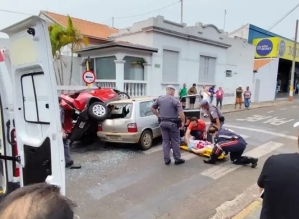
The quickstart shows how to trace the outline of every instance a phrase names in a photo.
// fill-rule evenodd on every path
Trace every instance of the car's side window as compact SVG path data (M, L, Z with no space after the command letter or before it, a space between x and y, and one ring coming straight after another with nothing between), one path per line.
M146 101L144 102L140 102L140 117L145 117L154 115L151 110L151 107L153 103L153 101Z

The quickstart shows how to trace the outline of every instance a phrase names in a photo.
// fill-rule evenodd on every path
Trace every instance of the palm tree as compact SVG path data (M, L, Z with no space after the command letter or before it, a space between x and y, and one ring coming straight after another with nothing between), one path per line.
M86 46L89 44L88 39L84 37L83 36L79 30L75 27L74 26L71 18L68 14L68 23L66 28L58 24L54 24L49 27L49 31L51 44L52 48L52 53L54 60L54 62L59 62L61 66L57 66L58 76L56 73L56 77L57 83L62 85L64 81L63 75L63 71L65 64L62 59L61 53L63 48L66 46L70 47L71 52L71 59L70 74L68 82L69 85L71 85L72 76L73 72L73 61L74 53L82 48L82 43Z
M69 42L68 46L69 46L71 53L71 59L70 74L68 83L70 86L72 81L73 67L73 61L74 53L81 49L82 49L82 44L86 45L87 47L89 43L88 38L84 37L79 30L75 27L74 26L71 18L68 14L68 24L66 28L66 32L67 42Z
M63 61L61 58L61 52L62 48L69 44L65 36L66 34L65 28L62 26L58 24L54 24L48 27L50 37L52 53L54 60L53 66L54 64L54 69L55 69L55 65L54 63L57 63L56 68L57 71L55 75L56 75L56 79L57 83L58 84L62 85L64 80L63 77Z

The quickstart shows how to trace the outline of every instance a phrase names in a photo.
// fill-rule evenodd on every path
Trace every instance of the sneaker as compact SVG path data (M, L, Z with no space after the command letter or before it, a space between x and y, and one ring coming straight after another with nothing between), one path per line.
M74 162L75 161L71 160L67 163L66 163L65 167L67 168L71 167L74 163Z
M204 163L209 164L216 164L216 161L212 159L206 159L208 160L203 160Z
M171 161L170 159L169 161L165 162L165 165L170 165Z
M251 168L255 168L257 166L258 160L257 158L252 158L251 165L252 163Z
M175 165L178 165L186 163L185 162L185 160L183 159L179 159L175 160Z

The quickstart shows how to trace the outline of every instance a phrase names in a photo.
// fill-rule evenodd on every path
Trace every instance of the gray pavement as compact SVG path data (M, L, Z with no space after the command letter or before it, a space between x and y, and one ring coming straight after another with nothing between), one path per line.
M165 219L180 219L231 218L257 198L257 189L254 185L260 172L265 159L272 154L291 152L297 151L297 138L298 130L292 127L298 116L299 103L287 104L282 102L272 107L260 108L225 114L227 126L245 137L248 143L246 153L260 158L259 165L256 169L232 165L229 161L213 166L202 163L204 158L182 151L182 157L187 160L185 164L178 166L173 165L168 166L164 165L161 145L158 139L155 147L147 151L140 151L134 146L112 145L105 150L100 142L88 147L75 147L72 151L73 158L83 166L81 170L67 170L67 196L74 200L78 205L77 212L81 219L152 219L156 218Z

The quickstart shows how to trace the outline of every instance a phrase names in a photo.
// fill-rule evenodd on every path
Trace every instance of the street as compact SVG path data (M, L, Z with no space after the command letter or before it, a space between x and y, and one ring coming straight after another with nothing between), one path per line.
M248 143L246 151L246 155L259 158L259 163L256 169L231 164L230 161L220 162L215 166L202 163L204 158L187 152L182 152L182 156L187 162L177 167L173 163L169 166L164 166L161 141L157 140L156 146L147 151L142 151L134 146L124 146L112 145L105 149L102 144L97 144L87 147L76 147L72 149L72 155L75 161L82 164L82 170L67 170L66 184L67 188L67 196L75 201L79 207L75 210L81 219L152 219L156 218L163 219L182 219L231 218L248 205L258 197L258 189L256 183L265 159L273 154L297 152L297 138L298 130L292 127L297 120L299 104L296 100L294 104L286 106L277 106L243 111L225 114L225 127L233 130L244 137Z

